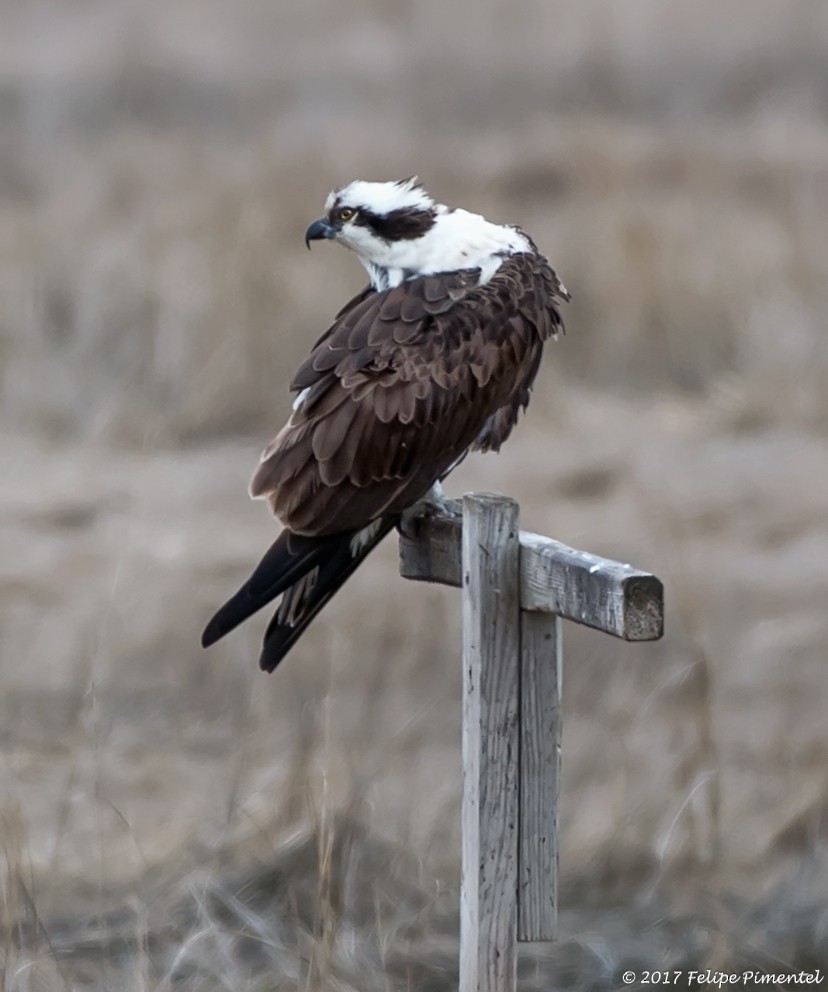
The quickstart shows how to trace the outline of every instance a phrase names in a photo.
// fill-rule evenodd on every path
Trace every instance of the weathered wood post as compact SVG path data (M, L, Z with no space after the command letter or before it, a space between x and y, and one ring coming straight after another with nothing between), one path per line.
M570 619L628 640L654 640L663 633L663 589L656 576L563 545L553 539L518 531L518 505L508 498L486 494L469 494L444 513L417 519L400 542L400 566L403 577L463 587L463 764L460 992L515 992L518 941L550 940L556 936L558 860L558 783L560 764L561 619Z
M560 701L562 666L562 623L559 616L521 610L521 627L519 817L518 940L524 942L553 940L557 934L558 876L558 797L560 766L561 722Z
M513 989L517 963L515 935L517 918L519 726L518 721L520 657L519 553L518 504L507 498L473 494L464 499L462 546L463 618L463 709L462 732L463 774L462 821L462 870L460 924L460 992L474 992L478 989Z

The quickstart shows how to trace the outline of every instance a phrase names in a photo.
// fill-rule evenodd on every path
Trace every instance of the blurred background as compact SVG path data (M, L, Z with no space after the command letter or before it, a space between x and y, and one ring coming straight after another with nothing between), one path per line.
M337 308L365 283L356 258L328 245L307 254L301 237L331 188L349 180L419 176L436 198L527 229L572 290L567 336L549 348L529 412L502 455L469 458L447 488L503 490L521 501L523 527L658 573L667 586L667 636L659 644L628 645L568 624L565 635L560 942L524 949L521 989L612 989L622 968L828 969L828 567L828 9L823 0L638 1L468 0L304 0L0 0L0 851L3 990L430 990L456 989L460 768L459 594L402 581L390 538L335 599L272 678L255 668L264 615L206 653L198 646L202 625L255 564L278 527L245 493L259 451L288 413L290 375Z

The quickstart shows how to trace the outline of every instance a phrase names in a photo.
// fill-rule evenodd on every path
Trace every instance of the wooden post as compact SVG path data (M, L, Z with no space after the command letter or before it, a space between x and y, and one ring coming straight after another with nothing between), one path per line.
M557 895L559 854L558 837L558 799L560 764L561 720L560 700L562 667L562 621L558 616L521 610L520 736L518 890L518 940L522 942L553 940L557 934Z
M654 575L567 546L547 537L518 531L518 507L511 499L472 493L464 498L462 518L457 504L448 505L438 514L412 519L400 541L400 572L407 578L463 587L463 763L464 767L461 916L460 992L515 992L517 941L549 940L557 936L558 796L560 766L562 625L564 618L630 641L658 640L663 634L663 587Z
M518 505L508 498L473 493L464 497L462 557L463 585L463 761L460 992L514 992L516 984L517 865L518 837L518 693L520 658L519 561Z

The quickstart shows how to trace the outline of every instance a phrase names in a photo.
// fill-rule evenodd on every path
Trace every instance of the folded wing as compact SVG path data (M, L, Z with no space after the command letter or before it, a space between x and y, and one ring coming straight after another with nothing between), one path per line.
M528 399L544 341L563 327L557 303L568 296L546 261L539 254L525 253L506 257L494 276L481 287L479 269L416 278L384 292L363 292L343 310L297 372L292 386L303 393L289 421L265 451L251 483L251 495L268 498L277 517L294 533L318 536L356 530L378 517L397 514L415 502L473 446L496 449L508 435Z

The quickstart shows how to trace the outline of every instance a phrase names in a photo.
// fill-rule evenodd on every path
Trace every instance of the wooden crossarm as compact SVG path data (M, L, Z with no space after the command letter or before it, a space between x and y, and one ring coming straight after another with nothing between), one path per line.
M663 634L664 603L662 582L655 576L621 563L572 548L549 537L520 531L520 607L525 611L551 613L629 641L658 640ZM406 578L461 587L462 506L459 501L450 503L450 511L412 519L407 525L408 535L400 538L400 573Z

